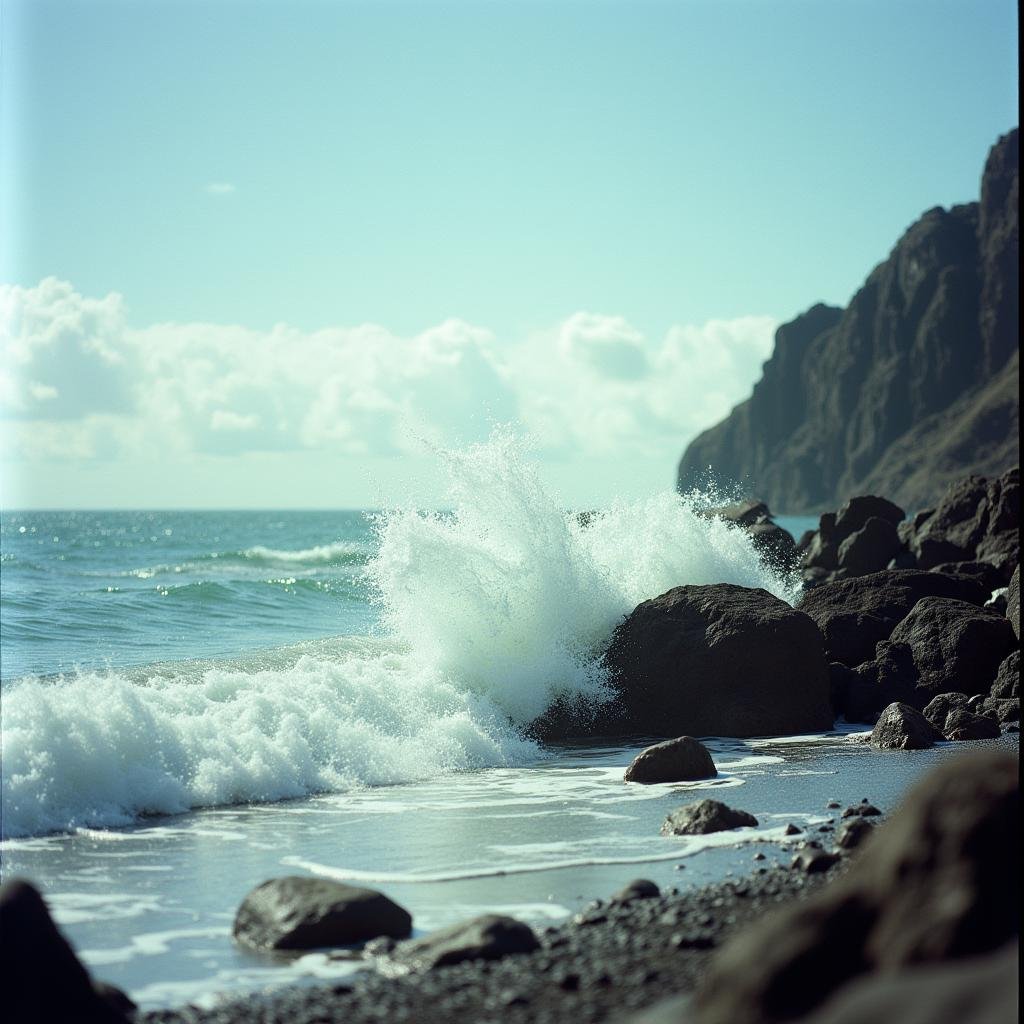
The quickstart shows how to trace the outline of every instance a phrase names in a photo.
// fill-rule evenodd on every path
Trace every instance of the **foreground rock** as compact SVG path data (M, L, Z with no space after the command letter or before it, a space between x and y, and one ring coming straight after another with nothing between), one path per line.
M735 810L716 800L705 799L697 802L685 805L670 812L661 828L661 834L669 835L707 834L747 826L758 826L758 820L752 815L742 810Z
M717 776L717 771L710 753L704 745L691 736L683 736L645 748L627 768L624 775L624 781L650 784L703 779Z
M380 892L350 886L331 880L298 876L291 876L265 881L245 897L236 914L233 931L234 937L239 943L256 949L295 950L343 946L366 941L377 937L404 938L411 933L412 919L408 912Z
M834 717L829 701L828 675L821 635L810 618L763 590L722 584L679 587L638 606L616 630L605 659L620 696L616 712L601 719L595 727L596 732L745 736L790 734L831 728Z
M508 916L487 914L433 933L422 938L399 944L389 956L392 961L415 970L429 970L473 960L498 960L510 955L528 953L538 948L539 944L535 934L529 926Z
M134 1004L119 990L111 986L94 982L54 923L40 894L30 883L15 878L0 887L0 962L3 966L3 1020L16 1024L50 1021L65 1021L80 1024L126 1024Z
M871 744L878 749L889 750L902 750L923 749L933 746L936 741L943 739L942 735L921 712L908 705L894 702L883 710L871 734Z
M1002 948L1018 936L1019 790L1017 758L1002 751L973 751L944 763L909 792L896 814L869 839L848 872L815 899L772 916L742 934L716 957L698 999L700 1024L753 1024L800 1019L820 1006L847 982L874 971L885 972L980 955Z

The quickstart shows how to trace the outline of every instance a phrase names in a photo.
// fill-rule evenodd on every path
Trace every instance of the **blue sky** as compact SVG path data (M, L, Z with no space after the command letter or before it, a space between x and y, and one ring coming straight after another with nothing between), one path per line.
M570 503L592 503L669 485L684 442L749 392L775 327L820 299L842 305L923 209L974 199L987 148L1017 121L1016 5L1003 2L491 2L62 2L2 0L1 277L7 293L6 407L1 450L5 504L372 504L423 470L423 500L435 492L421 442L478 441L495 421L510 420L536 440L540 457ZM290 486L263 502L266 473L285 473ZM56 380L40 375L78 360L84 369Z

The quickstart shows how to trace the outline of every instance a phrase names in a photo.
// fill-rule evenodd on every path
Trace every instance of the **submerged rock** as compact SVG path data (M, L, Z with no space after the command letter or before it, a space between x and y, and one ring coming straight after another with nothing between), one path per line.
M682 736L649 747L642 751L627 768L624 775L624 781L642 783L660 783L693 780L715 777L717 772L711 755L705 746L691 736Z
M53 921L40 893L28 881L13 879L0 886L0 963L3 967L3 1018L15 1024L50 1021L74 1022L78 1024L127 1024L135 1005L121 990L105 983L95 983Z
M705 834L747 826L757 826L758 822L754 816L744 811L735 810L716 800L707 799L685 805L670 812L661 828L661 834L668 835Z
M893 703L883 710L872 732L871 745L879 749L898 750L923 749L931 746L943 737L921 712L911 706L900 703Z
M428 970L472 960L496 960L512 954L529 953L540 947L537 937L529 926L508 916L486 914L438 931L424 937L399 944L390 955L394 961L415 970Z
M828 675L820 633L807 616L763 590L722 584L678 587L638 606L616 630L605 658L613 683L619 689L618 714L595 728L626 733L750 736L806 732L830 728L834 718L829 699Z
M378 891L350 886L331 880L298 876L270 879L250 892L238 908L232 933L237 942L257 949L296 950L349 945L380 937L404 938L412 932L412 918L408 912Z

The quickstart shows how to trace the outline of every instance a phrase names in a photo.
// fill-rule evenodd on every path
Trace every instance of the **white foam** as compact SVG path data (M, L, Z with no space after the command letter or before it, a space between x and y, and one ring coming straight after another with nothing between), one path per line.
M279 549L258 545L246 549L242 554L245 559L290 564L303 564L316 565L329 564L347 557L365 554L365 548L357 543L340 541L298 550Z
M391 637L347 652L313 650L283 664L211 663L80 674L55 681L24 679L5 687L3 723L3 835L10 838L60 830L128 825L146 813L178 813L192 807L266 801L432 778L455 771L525 763L540 753L519 731L559 697L587 706L611 695L598 659L616 623L640 601L682 583L735 582L789 596L786 585L762 564L745 532L698 514L697 499L667 494L591 516L588 527L557 506L512 438L501 432L488 444L443 456L451 479L451 514L431 515L405 509L383 517L379 525L380 550L370 567ZM292 551L253 547L253 557L303 561L336 557L350 546L342 544Z

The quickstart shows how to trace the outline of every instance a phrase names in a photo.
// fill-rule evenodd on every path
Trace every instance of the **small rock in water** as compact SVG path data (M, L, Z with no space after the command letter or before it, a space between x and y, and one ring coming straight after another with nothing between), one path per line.
M705 834L747 826L757 826L758 820L747 812L733 809L718 801L707 799L685 805L670 812L661 828L661 834L668 835Z
M792 823L788 823L783 833L788 836L799 834L803 832L803 829L799 827Z
M717 776L717 771L710 753L699 741L689 736L680 736L651 746L642 751L627 768L624 775L624 781L648 784L705 779Z
M380 892L349 886L333 880L295 876L267 880L249 893L238 908L232 934L239 943L258 949L294 950L347 945L385 936L404 938L411 933L412 919L408 912Z
M881 812L877 807L865 801L858 805L852 805L846 808L842 813L842 818L846 819L854 817L865 817L880 816Z
M646 879L636 879L627 884L624 888L612 897L612 902L626 903L642 899L658 898L661 894L659 887L651 881Z
M822 850L809 848L802 851L793 858L791 867L809 874L827 871L839 860L838 854L826 852Z
M871 745L878 749L889 750L900 750L923 749L931 746L943 736L924 716L921 712L907 704L894 702L883 710L871 734Z

